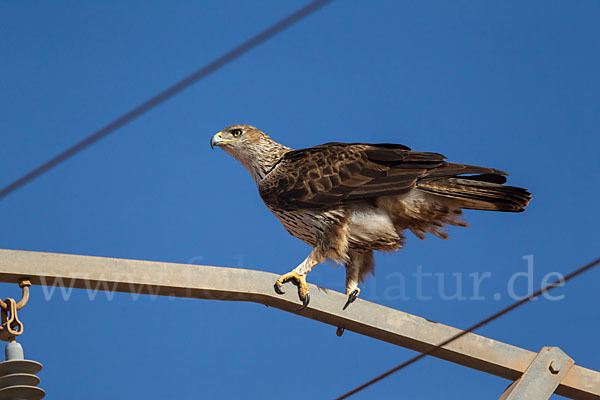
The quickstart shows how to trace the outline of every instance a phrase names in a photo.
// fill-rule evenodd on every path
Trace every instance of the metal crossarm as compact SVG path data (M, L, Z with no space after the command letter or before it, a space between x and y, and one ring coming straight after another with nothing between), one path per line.
M310 307L298 313L298 296L290 291L283 295L275 294L273 284L278 276L266 272L242 269L72 255L5 250L0 250L0 282L18 283L21 278L30 278L32 285L59 286L70 288L217 300L257 302L289 312L420 352L429 350L462 330L359 299L346 310L342 309L347 299L344 294L310 285L311 297ZM431 354L436 357L514 381L519 380L537 357L537 353L470 333ZM554 393L573 399L589 399L600 400L600 373L575 365L568 370Z

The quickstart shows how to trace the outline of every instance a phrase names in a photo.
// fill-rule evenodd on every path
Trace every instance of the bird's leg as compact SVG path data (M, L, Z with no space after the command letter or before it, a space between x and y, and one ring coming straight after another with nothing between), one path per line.
M306 275L311 271L313 267L320 263L324 258L320 256L318 251L315 248L304 261L293 270L281 276L276 282L274 286L277 293L284 294L282 287L283 284L291 280L295 281L298 287L299 296L303 304L298 310L302 310L307 307L310 300L309 289L306 280Z
M352 302L357 298L360 292L360 288L358 286L358 270L355 277L353 274L350 278L347 275L346 286L346 293L349 297L348 301L351 303Z
M343 308L346 309L350 304L356 300L360 292L358 287L358 283L364 280L365 273L372 272L374 266L373 251L360 252L356 251L351 251L349 254L349 260L345 263L346 273L346 293L348 296L348 300Z
M348 249L347 226L347 218L342 212L337 216L339 220L332 221L327 219L321 221L322 231L316 234L316 243L314 248L305 260L292 271L280 277L275 284L275 290L282 295L282 286L286 281L293 280L297 282L299 289L299 296L303 303L302 307L299 310L305 309L310 300L308 287L306 281L306 275L318 264L327 258L334 260L344 260Z
M351 261L346 264L346 295L348 295L348 299L343 309L346 309L351 303L355 301L359 294L360 290L358 286L360 266L359 261L356 256L351 256Z

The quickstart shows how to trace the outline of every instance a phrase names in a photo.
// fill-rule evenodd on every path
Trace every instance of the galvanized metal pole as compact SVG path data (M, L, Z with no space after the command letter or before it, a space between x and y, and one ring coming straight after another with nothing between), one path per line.
M18 283L21 278L29 278L33 285L57 286L72 288L121 292L217 300L250 301L263 304L417 351L428 351L462 330L359 299L349 308L342 310L347 298L344 294L310 285L311 295L310 307L301 312L296 311L299 305L297 294L289 290L284 296L274 293L273 284L278 276L265 272L241 269L71 255L5 250L0 250L0 282ZM536 357L536 353L471 333L434 352L433 356L514 381L520 378ZM600 372L573 365L554 392L572 399L589 399L600 400Z

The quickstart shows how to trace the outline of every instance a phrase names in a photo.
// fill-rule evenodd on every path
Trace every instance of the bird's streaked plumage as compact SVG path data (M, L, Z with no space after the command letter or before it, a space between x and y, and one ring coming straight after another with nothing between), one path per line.
M461 218L463 209L522 212L532 196L523 188L504 185L507 173L496 169L448 162L442 154L414 151L400 144L328 143L300 150L293 150L274 141L266 134L249 125L233 125L213 136L211 146L219 146L242 163L255 180L262 200L282 223L288 232L314 248L310 255L293 271L279 279L278 287L288 279L300 280L300 296L307 302L309 298L304 276L316 265L327 258L345 264L347 293L356 296L359 283L374 270L373 250L394 251L404 245L404 231L409 230L423 240L427 232L444 239L449 238L444 230L446 225L468 226Z

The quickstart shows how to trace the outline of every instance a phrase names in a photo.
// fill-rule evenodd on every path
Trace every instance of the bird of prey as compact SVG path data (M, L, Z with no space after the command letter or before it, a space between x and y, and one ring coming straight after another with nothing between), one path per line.
M343 264L346 270L346 292L348 299L346 306L355 300L361 290L357 286L370 273L374 272L373 251L394 251L402 248L405 240L404 231L409 230L423 240L427 232L443 239L449 238L444 229L446 225L469 226L461 219L462 209L522 212L532 197L526 189L504 185L507 173L491 168L446 162L444 156L438 153L414 151L404 145L387 143L328 143L304 149L294 150L276 142L265 133L250 125L232 125L215 134L211 140L211 147L218 146L238 160L249 172L254 179L263 202L280 221L288 232L314 248L308 257L293 270L281 276L274 285L277 292L281 294L284 282L295 281L303 309L309 304L309 293L306 277L313 267L327 259Z

